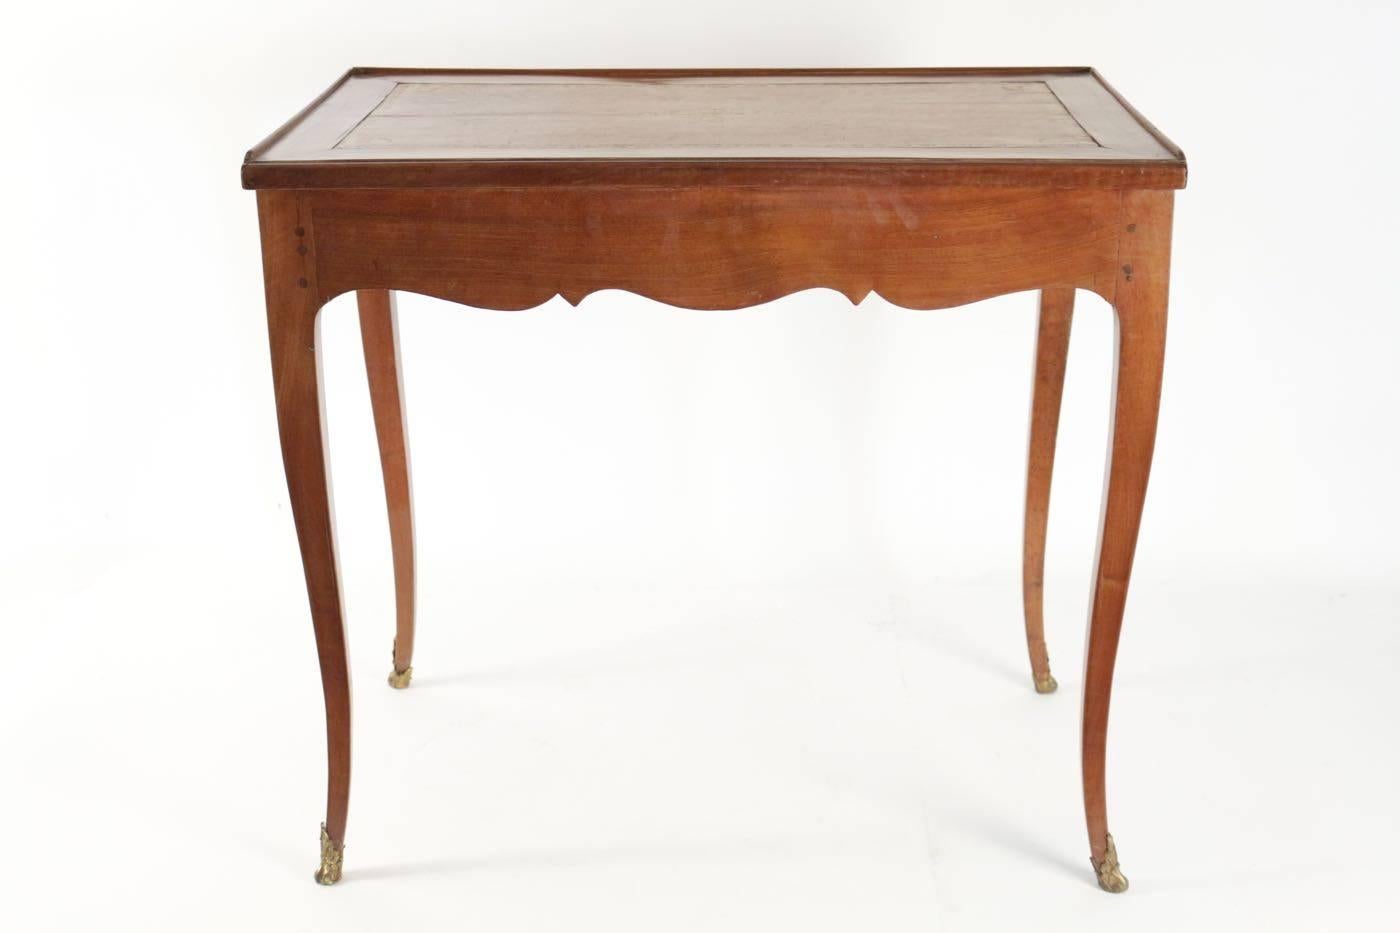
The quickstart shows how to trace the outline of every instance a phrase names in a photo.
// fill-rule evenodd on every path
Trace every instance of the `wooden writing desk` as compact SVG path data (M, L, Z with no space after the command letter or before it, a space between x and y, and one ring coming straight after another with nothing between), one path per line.
M1023 571L1025 623L1034 686L1042 694L1054 691L1043 634L1041 594L1047 510L1074 289L1093 290L1115 309L1118 335L1114 420L1091 613L1082 724L1083 790L1092 865L1105 891L1126 890L1106 817L1105 746L1113 668L1155 436L1164 351L1173 191L1186 183L1184 155L1088 68L1060 69L530 72L355 69L246 156L242 183L257 190L274 386L283 455L309 595L326 705L330 783L317 880L330 885L341 877L350 770L350 696L318 382L316 313L331 297L356 291L387 495L397 598L392 686L410 685L414 628L413 534L392 293L403 289L487 309L525 309L559 295L574 304L596 289L623 289L688 309L736 309L815 287L833 288L856 303L872 292L907 308L934 309L1032 288L1041 291L1027 489Z

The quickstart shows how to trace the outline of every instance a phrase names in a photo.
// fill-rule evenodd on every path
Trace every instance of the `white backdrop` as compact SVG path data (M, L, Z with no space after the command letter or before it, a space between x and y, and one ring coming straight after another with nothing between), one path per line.
M0 351L0 617L4 623L0 791L0 907L36 930L82 921L113 929L308 928L471 917L490 928L761 929L776 923L998 929L1019 914L1084 930L1141 910L1133 929L1225 929L1232 916L1270 916L1271 929L1385 929L1379 890L1397 871L1394 733L1400 613L1398 306L1388 275L1398 258L1396 4L904 2L665 2L249 3L79 4L30 9L7 30L5 305ZM420 682L404 696L381 690L392 630L386 527L352 299L336 299L323 318L324 363L359 722L346 886L328 893L309 885L322 780L319 686L273 420L253 195L238 188L241 154L353 64L476 67L1094 65L1187 152L1192 178L1177 202L1169 350L1158 449L1125 631L1110 757L1110 811L1134 891L1111 903L1092 889L1078 819L1075 699L1109 403L1112 320L1101 299L1081 293L1069 363L1049 549L1050 650L1062 687L1052 724L1028 687L1019 618L1019 537L1035 296L1014 294L958 310L918 313L817 289L747 312L680 312L619 292L507 315L405 295L399 304L421 557ZM847 741L835 785L877 784L868 801L897 839L853 868L843 806L767 772ZM1016 754L1042 739L1053 780ZM380 773L405 735L417 762ZM698 844L694 833L727 818L734 832ZM471 793L500 810L453 811ZM750 748L726 744L758 718ZM965 817L969 793L995 823ZM413 816L382 810L412 797Z

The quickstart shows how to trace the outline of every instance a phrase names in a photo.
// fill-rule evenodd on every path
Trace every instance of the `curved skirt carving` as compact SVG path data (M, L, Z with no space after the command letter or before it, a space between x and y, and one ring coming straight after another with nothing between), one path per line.
M621 289L682 308L720 310L752 306L810 288L831 288L857 303L873 292L908 309L950 307L997 295L1058 285L1090 289L1112 301L1120 204L1117 191L1022 188L888 187L841 188L653 188L584 186L549 189L322 190L301 192L303 215L313 218L318 289L322 301L354 289L406 290L486 309L515 310L535 307L559 295L574 305L596 290Z

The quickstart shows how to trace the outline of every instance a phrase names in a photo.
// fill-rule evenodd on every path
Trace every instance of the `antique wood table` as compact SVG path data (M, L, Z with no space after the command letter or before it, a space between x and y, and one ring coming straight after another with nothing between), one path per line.
M686 309L738 309L812 287L831 287L857 303L872 292L906 308L936 309L1023 290L1040 290L1023 550L1024 620L1035 689L1054 691L1043 634L1041 593L1046 521L1060 400L1075 288L1100 294L1115 310L1117 338L1114 417L1090 618L1082 714L1083 794L1092 867L1107 892L1127 889L1108 827L1105 794L1105 746L1113 668L1154 443L1164 354L1173 194L1187 179L1184 155L1089 68L768 71L486 71L354 69L245 157L242 184L257 191L274 388L283 457L309 596L326 706L329 778L318 882L331 885L341 877L350 774L350 692L318 381L317 311L335 295L356 291L388 504L398 607L391 685L409 686L415 621L413 531L392 290L406 290L482 308L524 310L559 294L572 304L599 289L623 289Z

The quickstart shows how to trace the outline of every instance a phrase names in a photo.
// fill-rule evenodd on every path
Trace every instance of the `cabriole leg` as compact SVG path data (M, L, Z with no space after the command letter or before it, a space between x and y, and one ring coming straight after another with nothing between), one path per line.
M1092 863L1102 889L1116 894L1128 888L1108 826L1105 783L1106 737L1114 667L1156 434L1166 332L1172 198L1170 190L1125 192L1120 257L1122 263L1116 289L1117 357L1112 434L1095 578L1092 592L1082 720L1082 756L1084 800Z
M407 688L411 681L415 623L415 591L414 538L409 461L398 350L396 305L393 293L386 290L362 290L357 294L363 346L386 495L396 594L396 629L390 685L398 689Z
M322 303L317 290L310 218L299 211L299 195L290 191L259 191L258 197L275 401L290 502L300 546L323 685L327 729L328 777L326 816L321 828L321 859L315 880L328 886L340 880L350 781L350 683L334 537L334 523L326 464L317 352L317 313Z
M1049 502L1066 361L1074 304L1074 290L1070 288L1052 288L1042 291L1040 298L1029 443L1023 539L1023 599L1026 636L1035 689L1042 694L1053 693L1058 685L1051 673L1044 631L1043 604L1043 583Z

